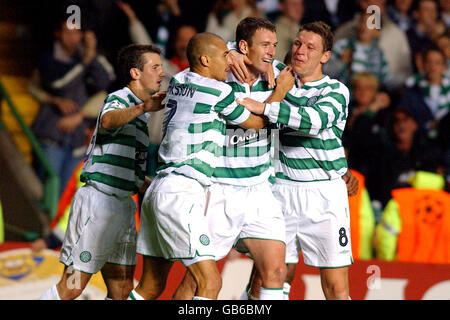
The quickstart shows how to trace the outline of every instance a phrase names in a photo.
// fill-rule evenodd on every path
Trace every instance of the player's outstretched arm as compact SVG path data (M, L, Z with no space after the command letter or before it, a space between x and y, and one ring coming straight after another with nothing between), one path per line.
M160 91L162 92L158 92L153 95L143 103L144 107L144 112L151 112L158 111L164 108L164 104L162 104L162 102L165 98L167 93L166 91Z
M238 104L242 105L251 112L256 115L262 115L264 112L265 103L256 101L256 100L250 98L246 98L242 99L237 98L236 101Z
M161 110L165 106L161 104L166 95L166 91L156 93L144 102L140 104L123 109L118 109L110 111L104 114L101 118L101 125L104 129L109 130L113 130L118 128L122 126L143 114L147 112Z
M240 126L246 129L250 129L259 130L263 128L267 125L268 121L268 119L266 117L259 115L250 114L249 118L246 121L239 125Z
M281 71L277 79L277 85L275 89L271 95L266 101L268 103L277 102L281 102L284 98L290 89L293 87L295 79L292 73L292 69L289 67L287 67ZM254 100L250 98L246 98L242 99L236 99L237 103L238 103L244 106L250 111L255 114L260 115L264 113L265 104Z
M289 96L289 99L282 102L273 102L264 106L264 114L268 117L270 122L283 124L302 133L312 135L318 135L324 130L332 127L345 120L347 113L347 108L349 100L349 90L345 86L338 89L340 90L332 90L323 95L311 104L307 104L304 97L299 97ZM246 102L241 102L244 106Z

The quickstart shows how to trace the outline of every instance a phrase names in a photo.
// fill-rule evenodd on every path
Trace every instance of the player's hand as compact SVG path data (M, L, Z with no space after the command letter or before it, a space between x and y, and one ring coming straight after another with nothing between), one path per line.
M286 67L286 68L282 70L277 78L276 82L277 84L277 90L281 90L285 93L283 96L293 87L295 80L295 78L292 72L292 68L290 67Z
M240 98L236 99L236 101L237 103L242 105L250 111L255 114L256 114L260 115L264 113L264 110L265 104L249 98L239 99Z
M350 170L347 170L346 174L341 178L345 181L348 193L348 196L352 196L357 194L359 186L359 183L357 179L351 174Z
M250 75L247 66L252 64L248 57L242 54L235 50L230 50L228 54L230 62L230 68L233 74L240 82L245 83L249 82L250 80Z
M265 75L268 82L268 88L272 89L273 88L274 88L276 84L274 72L272 67L270 67Z
M150 185L152 181L152 179L150 177L146 176L145 175L145 179L143 184L139 190L140 195L141 194L145 194L145 193L147 189Z
M162 102L165 98L167 93L167 91L160 91L162 92L158 92L153 95L143 103L141 104L143 107L144 112L151 112L158 111L164 108L164 104L162 104Z

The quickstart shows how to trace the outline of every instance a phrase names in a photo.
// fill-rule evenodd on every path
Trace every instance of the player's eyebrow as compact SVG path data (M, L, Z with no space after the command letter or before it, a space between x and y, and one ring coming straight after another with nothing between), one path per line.
M261 44L274 44L275 45L279 43L277 42L275 42L273 43L269 41L262 41Z

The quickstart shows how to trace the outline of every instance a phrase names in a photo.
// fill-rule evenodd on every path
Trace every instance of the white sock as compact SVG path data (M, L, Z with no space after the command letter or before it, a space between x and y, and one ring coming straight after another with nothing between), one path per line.
M39 299L40 300L61 300L58 294L57 289L55 284L54 286L53 286L43 293Z
M198 296L195 296L191 299L194 300L213 300L208 298Z
M283 288L267 288L261 287L260 289L259 300L282 300L284 299L283 294Z
M128 296L127 300L146 300L134 290L133 289L130 293L129 298Z
M289 300L289 295L291 287L292 286L288 283L286 281L283 285L283 292L284 300Z

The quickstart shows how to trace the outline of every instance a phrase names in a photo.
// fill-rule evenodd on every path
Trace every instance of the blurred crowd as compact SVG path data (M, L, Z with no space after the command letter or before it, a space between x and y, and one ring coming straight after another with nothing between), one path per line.
M42 52L29 87L30 93L43 105L33 128L35 133L62 179L61 193L75 168L81 160L88 141L90 124L94 123L102 100L110 92L122 86L121 79L115 76L115 58L119 49L128 43L155 44L163 51L166 86L171 76L187 67L186 48L189 40L195 33L206 31L218 34L226 41L234 40L234 30L241 19L250 16L265 16L276 25L278 42L275 59L283 61L301 24L321 20L330 25L336 37L331 59L324 67L324 72L346 84L350 88L351 96L348 119L343 141L346 148L349 167L363 174L377 224L381 218L381 213L391 199L391 190L411 185L416 173L422 171L438 174L446 180L442 187L448 191L450 184L449 112L450 108L450 0L183 0L113 1L113 0L52 1L47 8L55 18L39 29L49 31L40 36ZM152 118L150 126L149 173L153 174L156 166L156 151L161 138L162 113ZM81 29L68 30L66 7L75 4L81 8ZM49 105L57 106L57 111L53 108L45 108Z

